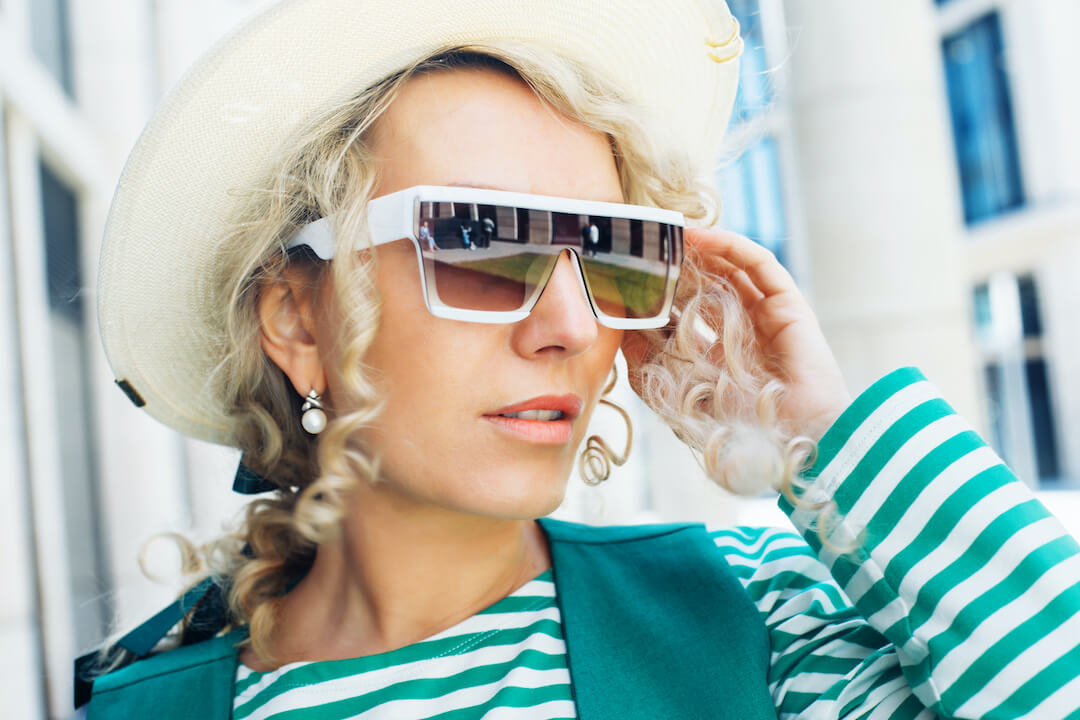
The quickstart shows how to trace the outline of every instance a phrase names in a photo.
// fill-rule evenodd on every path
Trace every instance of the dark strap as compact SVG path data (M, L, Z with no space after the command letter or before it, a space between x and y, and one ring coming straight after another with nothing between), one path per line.
M596 528L544 519L540 522L549 537L572 686L579 717L583 720L606 718L647 718L775 720L776 712L768 687L770 652L767 630L755 606L702 525L681 525Z
M234 476L233 487L233 491L242 494L259 494L264 492L268 492L279 489L277 485L265 477L251 469L241 461Z
M133 653L138 659L147 656L160 640L196 606L214 584L212 578L208 577L190 589L174 602L122 637L117 644Z
M205 593L197 602L185 627L181 640L181 645L189 645L198 643L216 636L229 624L230 617L227 598L228 588L217 582L213 582L208 588Z

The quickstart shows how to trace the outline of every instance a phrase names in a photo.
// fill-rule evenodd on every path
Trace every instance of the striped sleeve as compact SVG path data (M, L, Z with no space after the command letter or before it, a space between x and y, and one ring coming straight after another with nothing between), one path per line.
M714 535L765 618L773 645L771 685L781 717L958 718L1080 718L1080 546L915 369L904 369L888 375L862 394L821 439L816 465L805 475L811 483L803 498L809 503L832 503L836 513L821 517L826 543L819 538L816 512L780 501L807 542L780 531L728 531Z
M895 650L885 637L868 625L803 539L793 532L769 528L724 528L710 533L761 613L769 633L771 652L769 687L780 718L820 718L865 717L868 708L878 708L875 718L934 718L913 695L905 682Z

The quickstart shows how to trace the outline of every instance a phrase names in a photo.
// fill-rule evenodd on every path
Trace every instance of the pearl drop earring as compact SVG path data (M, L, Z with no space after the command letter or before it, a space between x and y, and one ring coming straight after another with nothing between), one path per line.
M313 388L309 393L301 407L302 416L301 421L302 427L310 434L315 435L321 433L325 428L327 424L327 418L321 401L321 397Z

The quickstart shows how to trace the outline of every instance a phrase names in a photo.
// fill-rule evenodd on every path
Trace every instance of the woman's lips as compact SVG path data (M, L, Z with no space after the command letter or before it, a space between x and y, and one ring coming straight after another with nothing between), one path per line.
M573 422L580 414L583 406L583 400L574 394L540 396L482 415L487 420L502 430L530 442L541 444L565 444L572 438ZM507 416L526 412L527 417L509 417ZM529 419L555 415L556 419Z

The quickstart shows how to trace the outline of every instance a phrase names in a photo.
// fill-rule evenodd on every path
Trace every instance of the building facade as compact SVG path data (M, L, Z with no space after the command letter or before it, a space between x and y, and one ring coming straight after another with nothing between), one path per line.
M1080 512L1080 365L1080 135L1079 51L1070 34L1080 23L1080 7L1069 0L919 0L901 3L852 3L841 0L730 0L746 39L741 91L717 181L726 205L722 222L775 250L810 296L854 393L899 364L917 364L1067 522ZM0 672L11 718L69 717L72 658L118 628L134 623L171 597L180 581L168 543L145 544L156 532L175 531L202 537L215 533L242 505L228 490L237 457L231 451L187 440L143 416L114 385L97 338L94 296L97 257L109 201L124 160L155 104L197 55L262 0L0 0L0 384L6 401L0 407L0 565L10 588L0 596ZM614 392L634 418L636 441L629 461L600 489L573 482L561 516L598 522L703 519L719 522L779 522L770 498L737 502L703 478L694 458L622 385ZM593 427L618 448L624 433L619 416L600 408ZM166 583L150 582L137 562L139 555Z

